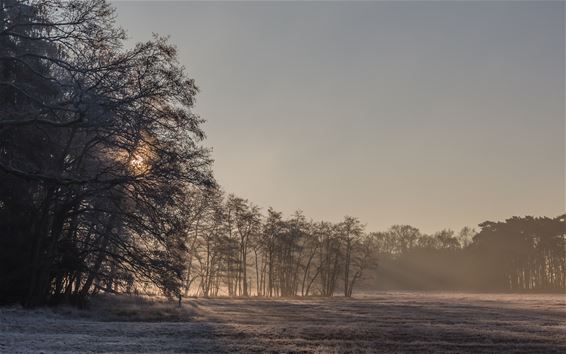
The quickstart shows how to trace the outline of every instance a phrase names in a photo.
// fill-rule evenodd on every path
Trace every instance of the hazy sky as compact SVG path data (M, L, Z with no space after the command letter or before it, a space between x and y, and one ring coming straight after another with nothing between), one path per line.
M266 210L269 205L288 214L301 208L309 218L339 221L345 214L359 217L372 230L379 231L397 223L411 224L425 232L476 225L485 220L499 220L515 215L557 215L565 211L564 170L565 31L564 2L453 2L230 2L133 2L117 2L118 23L127 30L133 42L149 39L152 32L169 35L179 50L179 58L201 89L195 109L206 121L207 144L213 147L215 175L225 190L250 200Z

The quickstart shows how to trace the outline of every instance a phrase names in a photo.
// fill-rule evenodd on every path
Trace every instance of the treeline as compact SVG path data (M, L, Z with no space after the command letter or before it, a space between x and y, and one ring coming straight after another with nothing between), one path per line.
M566 288L566 214L555 218L514 217L503 222L487 222L480 224L481 232L474 237L474 244L470 251L472 258L478 261L476 267L482 276L477 280L483 288L502 289L513 291L530 290L552 290L565 292Z
M270 209L264 222L258 208L239 198L222 197L211 174L209 151L200 145L205 133L200 128L202 120L191 112L197 88L177 62L175 48L160 37L129 49L124 48L125 33L115 26L113 9L103 0L76 1L48 0L32 1L0 0L0 209L0 303L19 302L26 306L71 302L80 305L89 295L99 292L157 292L176 297L196 286L201 295L245 295L285 296L317 294L331 296L342 280L344 295L349 296L365 268L370 264L369 242L358 219L348 218L341 224L311 223L299 214L288 220Z
M195 202L191 217L192 228L188 234L189 253L184 291L185 295L214 296L222 295L237 296L332 296L339 288L342 295L349 296L365 271L377 265L377 252L374 236L364 232L364 227L357 218L345 217L341 223L315 222L309 220L299 211L286 220L281 213L269 208L265 217L261 214L259 208L246 200L230 195L226 197L218 190L195 191L192 197Z
M395 225L385 232L366 232L358 219L349 216L339 223L311 221L298 211L287 220L279 213L270 208L264 216L257 207L245 200L231 195L225 197L218 191L197 192L192 198L199 207L195 209L188 238L190 245L184 294L200 296L228 295L233 296L329 296L336 295L351 296L354 288L361 290L454 290L477 291L550 291L557 292L566 290L566 215L554 218L514 217L503 222L483 222L479 232L467 227L457 232L445 229L433 234L424 234L410 225Z
M480 232L465 228L457 234L450 230L444 230L432 235L424 235L415 228L408 226L394 226L389 231L376 234L379 252L379 268L363 286L373 289L425 290L517 291L545 291L562 292L566 290L566 215L554 218L542 217L514 217L502 222L485 222L479 225Z

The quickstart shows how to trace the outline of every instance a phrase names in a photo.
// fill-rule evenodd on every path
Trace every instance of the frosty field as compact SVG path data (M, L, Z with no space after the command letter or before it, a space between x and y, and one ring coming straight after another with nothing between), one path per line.
M312 352L316 353L357 352L566 352L566 299L564 295L519 295L443 293L399 293L389 292L363 295L348 299L338 297L329 299L186 299L180 309L175 303L124 298L95 301L90 311L80 311L67 308L28 310L17 308L0 308L0 353L116 352L121 353L176 352Z

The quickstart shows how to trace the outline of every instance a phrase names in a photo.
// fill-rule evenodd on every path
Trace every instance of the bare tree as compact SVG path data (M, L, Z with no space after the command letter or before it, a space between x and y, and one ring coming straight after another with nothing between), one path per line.
M134 49L123 49L124 33L113 25L113 9L102 0L78 1L39 0L35 2L4 0L0 3L0 100L0 176L2 180L2 244L21 251L24 257L8 259L4 279L18 278L22 282L2 298L8 301L19 300L29 307L71 296L84 297L96 288L116 289L135 278L151 280L166 293L176 292L183 272L185 217L185 190L194 185L213 185L208 151L198 145L205 135L199 127L201 120L190 111L197 89L176 60L175 48L162 38L136 45ZM29 210L25 219L12 219L9 214L17 210ZM13 194L16 190L25 191L22 195Z

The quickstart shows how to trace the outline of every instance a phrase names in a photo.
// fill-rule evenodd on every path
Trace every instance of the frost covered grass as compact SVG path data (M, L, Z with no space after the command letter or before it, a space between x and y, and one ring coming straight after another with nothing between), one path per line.
M160 299L125 297L105 297L94 300L90 310L82 311L68 308L25 310L18 308L0 308L0 351L5 353L120 352L143 353L152 352L301 352L324 353L363 352L537 352L543 353L566 352L566 299L564 295L528 295L441 293L388 293L367 293L351 299L340 298L280 299L185 299L181 308L175 303Z

